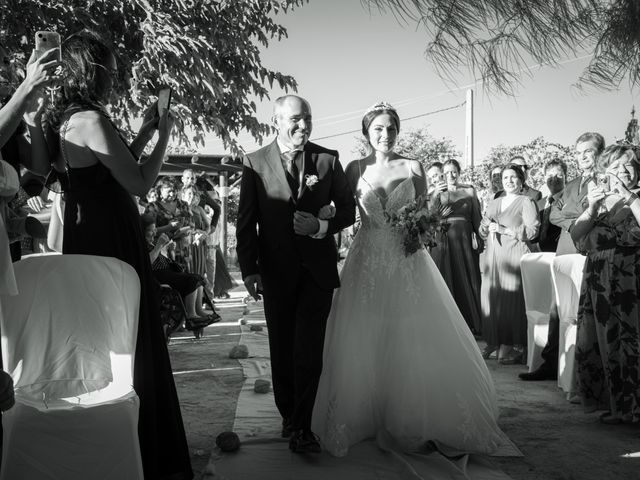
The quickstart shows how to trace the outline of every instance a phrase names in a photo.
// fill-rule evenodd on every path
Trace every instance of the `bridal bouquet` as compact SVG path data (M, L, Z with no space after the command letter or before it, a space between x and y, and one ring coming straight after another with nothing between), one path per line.
M417 198L400 209L396 212L387 216L388 223L402 234L405 255L408 256L416 252L424 245L428 247L435 247L441 239L442 235L446 234L448 228L448 224L445 220L445 216L441 210L430 208L428 200L426 195L422 195Z

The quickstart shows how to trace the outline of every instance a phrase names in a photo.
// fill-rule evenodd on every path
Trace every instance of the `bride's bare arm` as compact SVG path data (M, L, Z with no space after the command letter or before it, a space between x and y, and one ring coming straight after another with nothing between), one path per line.
M426 175L424 169L422 165L419 161L415 160L408 160L411 162L410 165L411 170L416 193L416 197L427 193L427 184Z

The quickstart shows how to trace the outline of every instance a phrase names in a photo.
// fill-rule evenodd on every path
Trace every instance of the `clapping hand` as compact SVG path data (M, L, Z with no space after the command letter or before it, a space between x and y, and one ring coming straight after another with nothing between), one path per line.
M597 187L588 192L587 196L588 206L592 211L597 209L602 201L606 197L606 192L601 187Z
M157 241L157 245L161 246L159 247L163 247L165 246L171 242L171 239L164 233L163 233L158 237Z
M489 232L492 233L501 233L501 225L496 222L491 221L488 227Z
M319 210L317 219L328 220L335 216L336 210L334 206L329 204L324 206Z
M39 213L44 207L44 203L41 197L39 196L34 196L27 199L27 206L36 213Z

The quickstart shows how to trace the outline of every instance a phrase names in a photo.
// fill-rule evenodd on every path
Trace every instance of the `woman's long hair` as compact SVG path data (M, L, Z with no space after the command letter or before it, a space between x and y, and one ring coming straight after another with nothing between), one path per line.
M111 74L105 64L112 54L111 50L97 34L88 30L83 30L67 38L61 45L63 74L62 85L55 97L53 104L46 113L45 117L48 126L52 128L55 132L59 132L61 123L65 113L70 107L77 107L84 110L103 110L111 85L109 77Z

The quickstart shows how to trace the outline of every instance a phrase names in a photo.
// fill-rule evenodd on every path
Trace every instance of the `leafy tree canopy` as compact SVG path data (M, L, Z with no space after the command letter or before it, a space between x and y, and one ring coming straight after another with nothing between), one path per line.
M449 158L453 158L460 159L461 153L456 149L452 140L446 137L437 138L430 134L426 127L416 129L403 131L399 135L395 149L396 152L406 157L419 160L425 168L434 161L443 161ZM356 147L351 151L363 157L371 151L367 141L362 135L356 138Z
M130 126L130 120L139 116L161 86L173 87L173 109L179 121L178 135L181 141L202 145L207 132L214 132L234 154L243 150L233 138L245 129L258 141L272 131L272 126L257 121L255 98L261 100L269 97L267 88L276 85L285 91L296 90L295 78L262 66L259 48L266 48L272 40L278 41L287 35L286 29L275 22L273 16L304 5L307 0L3 0L0 10L0 39L3 46L23 58L28 57L33 46L35 32L39 30L55 30L63 37L85 28L97 31L114 47L119 66L117 100L113 103L112 114L124 127ZM186 131L195 132L188 139Z
M465 68L484 81L485 88L504 93L512 93L523 72L528 72L528 63L555 64L567 57L584 52L591 54L591 60L579 79L579 86L590 85L606 88L617 88L625 78L633 85L640 86L640 2L636 0L491 0L465 1L439 0L361 0L364 5L393 13L402 22L413 23L426 30L429 37L426 54L435 64L441 76L452 79L460 68Z
M526 144L513 146L500 145L491 149L485 158L483 163L476 167L478 180L485 187L490 186L489 173L494 167L506 165L513 156L520 155L526 159L530 169L528 173L529 178L527 183L538 190L544 186L544 164L553 159L563 160L568 166L568 180L578 175L577 164L574 157L574 148L547 141L541 136Z

